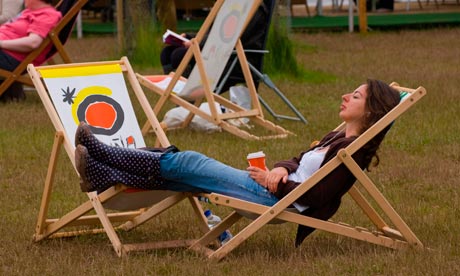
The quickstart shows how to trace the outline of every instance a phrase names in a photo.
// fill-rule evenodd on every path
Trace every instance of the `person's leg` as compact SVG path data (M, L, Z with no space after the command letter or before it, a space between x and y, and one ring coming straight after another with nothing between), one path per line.
M173 52L177 47L175 46L167 46L163 48L160 55L160 62L161 62L164 74L168 74L174 70L174 69L171 62L171 56Z
M189 48L183 47L178 47L172 52L171 57L171 63L173 70L176 70L179 66L183 59L188 49ZM193 66L194 64L194 60L192 57L192 59L182 74L182 76L187 78L190 74Z
M21 83L13 83L0 97L0 101L3 102L11 101L15 100L20 101L25 99L25 94ZM0 68L5 70L12 71L20 64L20 62L9 55L2 51L0 51Z
M99 163L91 163L93 167L100 168L102 164L106 164L113 169L143 178L147 178L151 181L164 181L164 188L176 191L198 192L197 191L220 193L245 200L271 206L278 201L276 197L253 180L246 171L236 169L199 153L190 151L173 153L159 154L159 166L154 162L158 160L158 154L146 151L112 147L99 142L96 138L83 123L78 128L76 134L76 144L86 146L90 156L94 158ZM95 168L93 177L96 181L98 175L103 175L103 183L112 184L114 179L109 178L113 181L108 181L105 173L110 174L114 172ZM119 174L115 174L116 180L130 186L134 184L127 179L120 179ZM75 159L82 163L89 159L81 158ZM84 168L91 168L85 164L77 167ZM90 174L86 173L85 175L89 178Z
M270 206L276 203L279 200L265 188L261 186L250 177L248 172L231 167L197 152L188 151L172 153L165 154L160 157L160 168L165 187L171 190L178 191L185 191L194 192L198 191L209 192L214 192L257 203Z
M22 101L26 99L26 96L23 87L21 83L20 83L15 82L11 84L9 88L5 90L5 91L0 97L0 102L4 102L4 103L12 101Z
M75 151L75 164L78 172L79 172L81 180L80 185L83 192L97 191L99 194L114 185L121 183L131 187L143 189L150 189L161 188L162 182L161 178L155 175L151 177L147 177L131 174L125 171L118 170L98 161L92 157L84 146L78 145Z
M186 53L188 49L189 48L183 47L176 47L171 53L171 64L174 69L177 69Z
M99 141L92 133L90 129L90 126L83 122L77 128L75 136L75 145L82 145L86 147L91 157L102 163L104 163L113 168L143 177L150 177L156 174L159 177L158 173L159 169L159 157L161 153L151 152L147 151L114 147L107 145Z

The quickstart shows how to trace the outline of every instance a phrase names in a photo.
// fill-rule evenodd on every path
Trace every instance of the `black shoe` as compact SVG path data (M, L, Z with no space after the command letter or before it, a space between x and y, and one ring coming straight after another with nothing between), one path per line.
M95 190L95 189L91 184L88 179L88 177L86 174L87 161L86 160L88 153L87 149L83 146L81 145L77 145L75 152L75 165L78 172L80 176L80 185L82 192L91 192Z
M80 122L79 126L77 128L75 136L75 146L81 145L85 146L85 140L87 140L92 137L91 136L92 134L89 125L88 125L84 122Z
M13 83L0 97L0 102L5 102L3 103L18 101L16 102L24 101L26 98L22 85L18 83Z

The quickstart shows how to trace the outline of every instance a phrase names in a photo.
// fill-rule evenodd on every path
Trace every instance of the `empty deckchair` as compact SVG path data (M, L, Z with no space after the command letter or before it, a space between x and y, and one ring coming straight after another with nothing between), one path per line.
M119 184L99 194L95 192L87 193L89 200L59 218L48 218L48 208L51 203L53 185L60 185L54 181L60 150L63 146L74 167L74 138L76 129L80 121L85 121L92 127L100 140L112 145L137 148L145 145L126 87L125 77L139 102L158 140L159 146L166 147L170 145L140 86L130 65L128 59L124 57L120 60L114 61L70 64L36 67L31 64L28 67L28 71L56 131L43 192L34 239L38 241L48 238L73 236L85 233L106 232L116 252L120 256L130 251L162 247L188 246L192 241L182 240L155 243L123 244L114 229L130 230L142 224L154 216L161 213L182 200L188 197L197 216L200 230L208 230L200 204L191 195L166 191L148 191L128 188ZM118 211L107 213L109 209ZM83 225L84 229L74 229ZM95 214L86 215L93 210Z
M400 87L397 83L392 83L393 88L409 93L400 103L348 146L340 150L336 156L325 164L308 179L274 205L269 207L218 194L205 194L199 195L207 198L211 203L230 207L236 210L194 244L191 249L202 252L209 258L219 260L268 223L276 219L287 222L291 222L314 229L318 229L387 247L397 249L410 247L423 248L423 245L412 231L394 209L373 182L354 160L352 155L412 106L426 94L426 90L422 86L415 89ZM340 222L326 221L304 216L285 209L342 163L346 166L358 181L351 188L348 193L374 225L376 229L372 230ZM228 242L216 250L209 249L206 245L221 232L236 223L245 213L252 213L254 220L239 232ZM382 214L386 216L392 224L385 222ZM336 130L343 128L345 124L341 124ZM361 189L357 188L358 182L362 185ZM375 207L379 207L378 211Z
M291 133L283 128L272 123L264 118L247 61L239 38L261 1L257 0L217 0L195 38L191 40L191 45L176 72L165 81L158 83L158 76L145 76L137 74L141 84L161 96L154 107L154 112L158 115L167 102L171 102L190 111L190 115L184 123L184 127L197 115L210 122L233 134L246 139L255 139L285 137ZM213 93L231 54L235 47L249 91L252 103L252 108L247 110L242 108L223 97ZM255 124L270 132L269 135L255 135L234 126L227 120L242 118L248 118ZM192 58L197 62L185 83L180 80L182 74ZM209 103L210 113L201 111L199 106L204 99ZM234 112L220 113L216 107L216 103ZM206 33L207 35L206 43L201 50L199 45ZM144 134L150 129L147 124L143 129Z
M0 69L0 78L4 80L0 83L0 96L15 82L19 82L26 85L32 86L33 84L26 72L27 65L35 60L39 55L45 51L47 51L47 61L50 63L54 63L53 57L57 54L59 55L64 63L70 63L71 60L63 45L65 44L70 35L77 16L83 6L89 0L62 0L56 5L56 9L62 13L62 17L56 26L52 29L48 35L42 42L39 47L29 53L25 59L17 66L15 70L11 71Z

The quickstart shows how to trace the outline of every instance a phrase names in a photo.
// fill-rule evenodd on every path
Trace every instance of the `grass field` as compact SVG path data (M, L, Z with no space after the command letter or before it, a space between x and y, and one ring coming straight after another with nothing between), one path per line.
M197 150L236 167L246 168L245 156L249 152L262 150L267 154L269 167L277 160L292 157L333 128L339 123L338 110L341 95L351 91L368 78L376 78L389 82L395 81L406 87L424 86L429 94L399 119L387 136L380 150L381 164L368 173L399 214L429 250L393 250L318 231L308 237L299 249L293 246L296 228L293 224L274 225L266 226L219 263L211 263L195 253L185 250L163 250L134 253L122 259L117 258L106 235L83 236L75 238L48 240L38 243L31 242L33 235L54 134L54 129L37 94L29 91L25 102L0 105L0 205L1 226L0 231L0 274L5 275L460 275L460 198L459 194L460 164L460 66L460 28L436 29L370 33L366 35L337 33L293 34L297 60L311 75L328 75L323 81L297 81L282 77L275 78L275 82L302 112L309 121L309 125L288 121L277 122L297 134L286 139L257 142L241 140L226 133L207 134L184 130L167 133L170 141L181 149ZM198 230L193 228L192 212L184 202L132 232L120 234L125 242L198 236ZM55 188L50 209L51 216L62 215L85 200L86 195L80 192L77 177L66 155L61 153ZM117 39L110 37L88 37L80 40L72 39L66 46L75 61L91 61L115 58L111 50ZM369 227L368 222L347 195L334 219ZM263 86L260 92L278 111L290 112ZM222 216L230 211L222 207L211 206L213 211ZM158 73L159 68L148 68L145 72ZM153 137L147 137L147 143L153 143ZM144 117L139 114L139 120L143 123ZM140 110L136 102L135 109Z

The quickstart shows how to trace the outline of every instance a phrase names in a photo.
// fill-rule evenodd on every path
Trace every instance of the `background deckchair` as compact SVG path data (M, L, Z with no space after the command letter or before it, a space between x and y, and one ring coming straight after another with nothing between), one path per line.
M64 63L70 63L71 60L63 45L65 44L70 35L77 16L81 9L89 0L60 0L56 6L56 9L61 12L62 16L61 20L58 23L50 32L47 37L43 40L39 47L32 51L27 56L18 66L15 70L11 71L0 69L0 78L4 79L0 85L0 96L10 87L12 83L17 82L31 86L34 85L27 74L25 74L26 70L28 64L33 62L43 51L47 50L51 43L52 46L47 55L47 62L54 65L53 55L54 56L58 53Z
M210 122L233 134L246 139L254 139L286 137L290 132L264 118L250 70L239 38L249 21L260 4L261 0L217 0L196 36L191 42L192 43L175 74L171 75L171 80L162 87L156 82L158 76L143 76L138 74L138 78L141 84L160 95L159 99L154 108L155 115L159 113L168 101L180 106L190 111L190 115L184 124L184 128L190 122L193 116L197 115ZM252 103L252 109L246 110L223 97L213 93L231 54L235 47L250 94ZM269 131L270 135L259 136L251 134L247 131L234 126L227 121L229 120L243 117L248 118L254 123ZM180 91L174 89L179 82L181 76L192 57L197 61L188 79ZM209 103L210 114L200 110L199 106L204 99ZM234 112L220 113L216 107L216 103ZM206 33L208 34L205 45L201 51L199 45ZM143 129L144 134L150 129L147 124Z
M131 230L186 198L189 199L198 218L200 231L208 230L201 207L197 199L188 194L165 191L147 191L132 189L120 184L113 187L100 194L93 192L87 193L89 200L57 219L47 218L60 150L63 146L74 167L74 134L79 121L85 121L97 129L104 130L105 133L97 135L99 139L108 143L126 147L144 147L144 142L128 94L123 74L125 75L157 137L160 146L165 147L170 145L137 80L128 60L125 57L117 61L70 64L36 67L31 64L28 67L28 71L56 131L34 237L35 242L46 238L76 236L80 234L106 232L116 252L120 256L130 251L162 247L174 247L190 245L191 241L184 240L164 241L157 243L123 244L114 229ZM96 118L89 116L102 103L105 107L109 106L115 115L109 112L98 112ZM106 208L124 211L107 213ZM85 215L94 209L96 215ZM107 122L111 123L107 128Z
M263 30L258 30L264 35L259 38L262 40L262 49L255 49L245 48L244 51L248 59L248 65L252 74L256 89L258 89L260 81L262 82L282 100L294 114L295 116L286 115L277 113L261 95L261 93L257 94L259 101L272 116L278 120L283 119L300 121L306 124L307 121L300 111L299 111L276 85L266 73L263 73L263 61L265 54L270 53L266 48L271 23L273 14L277 1L273 0L268 1L264 1L268 14L267 13L268 18ZM230 87L238 84L245 83L244 77L240 75L238 60L235 52L229 62L225 73L222 77L217 86L216 91L217 94L221 94L228 90Z
M203 236L196 244L192 245L191 249L202 252L209 258L220 260L244 241L266 224L275 219L286 221L318 229L395 249L411 247L423 248L423 245L390 204L372 181L353 159L352 155L412 106L426 94L426 90L422 86L415 89L402 87L392 82L391 86L401 91L410 93L398 105L359 137L347 147L339 151L337 155L323 166L308 179L272 207L264 206L218 194L202 194L201 196L207 197L211 203L230 207L236 209L217 226ZM286 208L341 164L345 164L362 186L358 189L356 183L348 192L349 194L375 226L377 230L370 230L362 227L349 225L341 222L325 221L286 211ZM257 218L235 235L233 239L214 251L205 246L220 233L238 221L242 216L242 212L258 214ZM394 227L386 222L380 213L385 215L392 223ZM343 128L345 124L341 124L336 130ZM374 206L379 207L380 211L376 210ZM374 200L372 205L368 199Z

